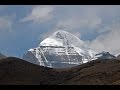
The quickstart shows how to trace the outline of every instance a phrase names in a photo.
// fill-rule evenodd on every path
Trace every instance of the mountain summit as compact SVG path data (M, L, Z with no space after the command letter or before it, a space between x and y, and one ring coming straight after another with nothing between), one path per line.
M41 42L39 46L60 46L64 47L67 46L72 46L70 47L75 46L80 47L85 45L84 42L77 37L70 33L62 30L60 30L53 33L53 34Z
M85 42L84 42L74 35L68 32L61 30L55 32L47 38L42 41L39 45L38 47L31 49L29 49L27 53L23 56L23 60L24 59L35 64L37 64L41 66L56 68L69 67L77 65L84 63L85 63L94 59L95 52L93 51L88 47L87 46Z

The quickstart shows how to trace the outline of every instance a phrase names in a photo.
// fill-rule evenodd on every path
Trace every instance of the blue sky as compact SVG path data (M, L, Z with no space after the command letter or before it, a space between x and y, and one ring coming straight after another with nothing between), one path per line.
M116 54L120 53L120 6L114 5L63 5L1 5L0 8L0 52L6 55L11 56L22 57L24 53L26 53L28 49L32 48L37 47L42 40L53 33L54 32L60 29L70 32L77 36L82 40L86 42L90 47L92 49L99 52L104 51L108 51L114 54Z

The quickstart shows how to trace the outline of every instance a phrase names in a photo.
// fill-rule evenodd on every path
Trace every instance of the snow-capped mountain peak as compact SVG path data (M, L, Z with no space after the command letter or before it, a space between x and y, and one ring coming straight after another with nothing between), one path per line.
M41 42L39 46L73 46L71 45L79 47L84 46L85 43L77 37L74 35L66 31L60 30L59 30L55 32L50 36Z
M27 60L35 64L37 64L41 66L51 67L55 68L68 67L78 65L84 63L85 63L94 59L95 52L88 47L87 46L85 42L84 42L74 35L68 32L61 30L59 30L55 32L47 38L42 41L39 45L38 47L31 49L28 50L28 53L23 56L23 59Z

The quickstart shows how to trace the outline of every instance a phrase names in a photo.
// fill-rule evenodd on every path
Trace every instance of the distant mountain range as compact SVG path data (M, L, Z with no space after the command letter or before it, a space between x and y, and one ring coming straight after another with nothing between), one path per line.
M103 51L103 52L97 54L94 56L98 59L116 59L117 57L113 55L108 52Z
M80 65L69 68L51 68L45 67L30 63L21 59L13 57L7 57L9 58L1 59L0 60L0 85L120 85L120 60L114 59L107 59L99 60L99 59Z
M94 51L89 48L89 45L88 45L84 42L74 35L68 32L62 30L58 30L48 37L41 42L40 43L38 47L30 49L23 55L23 59L29 62L42 66L54 68L63 68L70 67L83 64L91 61L97 59L115 59L116 57L108 52L103 52L99 53Z
M116 56L112 55L110 52L106 52L104 51L100 53L94 51L89 48L87 44L74 35L65 31L63 31L59 30L51 35L40 43L38 47L29 49L23 56L23 59L18 58L14 57L7 57L4 55L0 53L0 85L51 85L120 85L120 55Z
M94 54L95 52L93 51L89 48L88 48L84 42L74 35L68 32L61 30L55 32L47 38L45 39L40 43L38 47L31 49L29 49L27 53L23 56L23 59L27 61L38 65L47 67L60 68L69 67L77 65L90 61L94 58Z

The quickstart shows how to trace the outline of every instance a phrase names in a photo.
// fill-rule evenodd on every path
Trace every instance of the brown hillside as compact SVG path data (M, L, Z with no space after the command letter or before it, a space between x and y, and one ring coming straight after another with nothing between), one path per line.
M120 61L118 60L98 60L92 61L88 63L70 68L54 69L40 66L30 63L18 58L10 57L9 58L3 59L0 60L0 84L18 85L44 85L42 84L49 85L116 85L116 84L120 85Z

